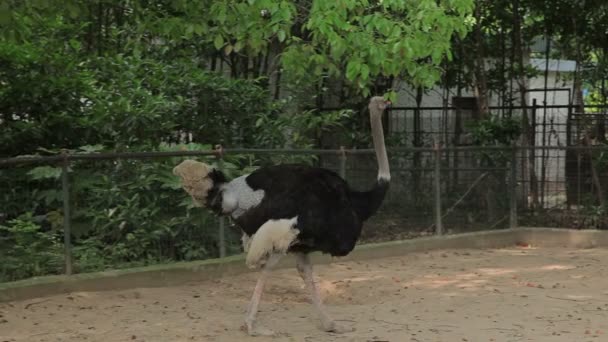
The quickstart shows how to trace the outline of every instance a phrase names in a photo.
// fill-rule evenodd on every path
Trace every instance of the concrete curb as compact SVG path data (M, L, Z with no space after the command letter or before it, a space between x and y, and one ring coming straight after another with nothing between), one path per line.
M161 287L181 285L187 282L208 280L252 271L245 266L243 254L227 258L149 266L145 267L65 276L53 276L39 277L8 283L0 284L0 302L17 301L72 292L116 290L145 287ZM372 244L360 245L348 256L338 260L343 261L357 261L388 257L399 256L410 253L444 249L465 249L502 248L524 243L542 247L560 247L583 248L608 247L608 231L555 229L549 228L520 228L429 237ZM316 253L312 257L315 264L326 264L338 259ZM284 258L278 267L282 268L294 266L293 258Z
M583 249L587 248L608 247L608 231L594 230L576 230L553 228L543 228L521 227L521 234L522 242L529 243L530 245L544 247L561 247L578 248Z

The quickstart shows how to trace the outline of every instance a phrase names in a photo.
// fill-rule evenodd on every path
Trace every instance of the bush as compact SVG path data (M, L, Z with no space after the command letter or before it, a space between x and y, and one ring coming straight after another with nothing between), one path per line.
M63 258L62 245L58 236L53 232L45 232L41 231L41 226L35 222L31 213L27 213L16 219L10 220L7 225L0 225L0 266L0 282L5 281L10 281L35 276L51 274L57 274L62 272Z

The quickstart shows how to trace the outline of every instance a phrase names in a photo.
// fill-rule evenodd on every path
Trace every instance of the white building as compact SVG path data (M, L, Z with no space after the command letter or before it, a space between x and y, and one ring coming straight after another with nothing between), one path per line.
M388 123L390 135L404 135L402 140L408 147L413 145L415 127L418 127L420 140L423 146L430 146L435 142L440 142L445 145L467 145L471 142L467 135L466 121L476 120L474 111L475 99L472 89L462 89L460 99L456 93L456 89L445 90L438 87L425 91L421 103L420 121L415 123L416 90L402 83L398 89L398 97ZM567 146L567 132L568 108L558 106L568 106L572 101L574 83L573 78L576 67L575 61L568 60L542 59L533 58L528 61L538 72L537 76L528 80L526 99L526 106L532 106L535 102L538 107L534 112L536 134L535 139L535 146ZM565 172L566 152L558 150L546 150L535 154L535 170L538 181L545 180L545 205L554 206L565 202ZM489 103L492 115L508 114L508 109L498 107L503 102L497 93L489 93ZM514 96L519 99L517 83L513 80ZM513 110L513 115L520 116L521 110ZM454 107L464 108L456 111Z

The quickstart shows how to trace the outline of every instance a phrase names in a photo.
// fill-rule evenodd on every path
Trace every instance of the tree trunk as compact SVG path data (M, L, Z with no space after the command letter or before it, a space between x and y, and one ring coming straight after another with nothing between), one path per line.
M604 118L600 117L598 120L598 131L597 138L600 143L604 144L607 142L606 137L606 123ZM608 102L606 88L606 79L602 77L601 86L601 98L603 107L602 112L606 113L606 106ZM602 56L599 60L603 60L603 64L604 66L608 65L608 46L604 45L603 50Z
M485 191L485 198L487 213L487 222L491 224L497 220L498 216L498 207L497 192L495 191L496 185L496 181L493 175L489 175L489 177L487 177Z
M583 91L581 72L582 64L582 47L579 38L575 36L576 62L576 67L574 75L574 97L573 102L575 106L575 111L581 114L585 112L584 106ZM577 32L577 25L576 16L572 16L574 32Z
M97 26L97 45L98 55L101 56L103 52L102 44L103 28L103 17L104 9L102 1L98 1L97 16L97 21L98 25Z
M414 138L413 143L414 147L422 147L421 117L421 113L420 109L423 96L423 91L422 87L418 87L416 93L416 108L414 112ZM422 161L420 151L415 151L413 158L413 166L415 170L412 174L412 178L414 189L413 194L415 196L420 193L420 181L421 177L420 170Z
M593 153L590 150L588 153L589 158L593 184L596 191L598 202L601 207L605 207L605 202L601 182L595 165ZM589 135L588 129L585 135L585 145L592 146L591 138L590 140Z
M483 35L481 31L482 7L485 4L483 0L476 1L475 14L476 21L475 34L475 44L476 46L474 68L474 91L478 106L479 114L479 119L485 119L489 117L488 96L487 82L485 74L484 53L484 46Z
M525 58L522 40L521 25L522 22L521 17L519 0L513 0L513 53L515 65L514 65L517 84L519 91L520 103L522 107L522 131L524 132L521 137L523 147L534 145L532 128L528 114L527 105L527 77L525 73ZM530 183L530 194L532 198L531 207L536 208L538 203L537 179L534 166L535 162L535 151L530 148L527 163L527 172Z

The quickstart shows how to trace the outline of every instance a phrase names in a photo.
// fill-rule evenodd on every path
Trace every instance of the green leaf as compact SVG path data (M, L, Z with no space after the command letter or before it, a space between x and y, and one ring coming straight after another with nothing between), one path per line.
M75 39L70 39L69 42L70 46L75 50L79 51L81 47L81 45L79 41Z
M0 3L0 24L4 25L5 24L9 24L11 21L12 17L10 7L10 5L8 1L3 1L1 2Z
M362 64L361 67L360 71L361 75L361 79L364 81L366 81L368 79L370 71L369 67L365 64Z
M195 24L197 25L194 25L194 32L198 35L203 35L204 31L205 31L203 26L199 24Z
M397 93L393 90L391 90L385 94L385 98L390 101L393 102L395 102L397 99Z
M224 51L225 55L230 55L232 53L233 49L233 45L228 44L228 45L225 46Z
M280 30L277 32L277 36L280 43L281 42L285 41L286 37L286 34L284 30Z
M438 49L434 49L436 50L433 50L431 56L433 63L437 64L441 63L442 55L442 51Z
M58 179L61 175L62 169L58 167L45 166L41 166L33 169L27 173L30 176L35 180L54 179Z
M86 145L79 147L79 151L80 150L84 152L89 153L99 152L103 150L104 148L104 146L100 144L97 144L93 145Z
M80 12L80 8L75 4L71 1L67 1L65 4L68 10L70 18L76 18L79 16Z
M359 61L357 60L352 60L348 62L346 71L346 75L349 80L353 81L357 76L360 72L360 68L361 66Z
M213 42L216 49L219 50L223 47L224 43L224 40L222 36L220 35L216 35Z

